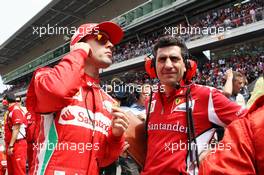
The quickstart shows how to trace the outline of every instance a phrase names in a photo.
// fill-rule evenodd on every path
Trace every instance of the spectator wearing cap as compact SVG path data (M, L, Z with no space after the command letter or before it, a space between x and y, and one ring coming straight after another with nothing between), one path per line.
M126 115L119 107L113 107L115 101L100 88L99 83L99 69L108 67L113 63L112 51L113 47L120 42L123 36L123 31L119 26L111 22L103 22L99 24L85 24L81 25L71 39L70 46L70 53L65 56L54 68L39 68L34 74L28 89L26 104L29 112L37 114L36 118L40 118L40 129L44 134L39 135L37 143L38 147L35 164L30 173L35 174L75 174L98 175L101 167L104 167L116 160L122 151L124 144L124 133L128 125L128 120ZM53 145L49 147L41 146L46 144Z
M8 174L11 175L25 175L26 173L26 169L27 147L27 143L25 138L26 136L25 127L26 129L26 121L24 112L21 108L19 103L17 103L15 95L11 93L9 93L5 95L3 99L7 101L6 105L7 103L8 108L6 120L4 128L5 132L5 140L7 159L7 164Z

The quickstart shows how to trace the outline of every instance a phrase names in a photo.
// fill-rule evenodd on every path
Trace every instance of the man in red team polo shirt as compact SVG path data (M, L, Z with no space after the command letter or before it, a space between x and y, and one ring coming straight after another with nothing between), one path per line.
M180 39L169 36L165 36L158 40L154 47L154 64L157 78L159 78L163 91L154 92L150 99L151 99L148 110L149 116L147 120L148 136L147 155L142 175L159 175L198 174L198 169L199 155L205 150L209 149L209 143L215 132L213 124L219 125L224 127L237 118L244 116L245 111L239 106L228 99L220 92L215 88L198 85L187 81L185 78L191 68L188 59L190 59L187 47ZM188 138L192 138L192 145L187 145ZM224 149L229 149L231 145L224 145ZM189 116L187 120L186 109L189 108L188 112ZM193 138L190 134L192 130L194 134ZM196 153L194 148L198 148Z
M25 115L23 111L20 106L20 104L16 102L16 98L14 94L10 93L9 93L5 95L3 99L7 101L8 109L8 111L4 128L5 132L5 141L6 149L7 161L8 175L25 175L26 173L26 167L27 147L27 143L25 138L26 136L25 127L26 129L26 122Z

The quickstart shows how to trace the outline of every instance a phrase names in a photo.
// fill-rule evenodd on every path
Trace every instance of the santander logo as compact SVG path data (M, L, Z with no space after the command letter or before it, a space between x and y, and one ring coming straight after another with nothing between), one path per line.
M89 129L93 129L96 131L100 132L105 135L108 135L108 131L112 121L111 121L109 117L105 116L103 113L97 112L93 113L92 111L88 110L91 117L91 120L89 117L86 108L78 106L68 106L64 108L63 108L60 115L58 122L60 124L65 125L69 125L80 126ZM94 123L94 127L93 125Z
M68 121L66 120L71 120L75 119L74 114L73 116L68 108L62 115L61 113L61 117L62 119Z

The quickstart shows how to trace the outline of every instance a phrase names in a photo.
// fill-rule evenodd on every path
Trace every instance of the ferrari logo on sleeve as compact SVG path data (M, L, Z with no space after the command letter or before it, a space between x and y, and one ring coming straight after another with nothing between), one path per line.
M177 105L181 103L182 100L180 98L176 98L175 101L176 106Z
M178 102L176 98L175 103L176 104L172 106L172 112L181 111L181 112L185 112L186 110L186 101L183 99L179 99ZM195 100L189 100L189 107L193 108L191 109L194 110Z
M83 101L82 94L82 88L78 89L80 90L71 98L78 100L79 101Z

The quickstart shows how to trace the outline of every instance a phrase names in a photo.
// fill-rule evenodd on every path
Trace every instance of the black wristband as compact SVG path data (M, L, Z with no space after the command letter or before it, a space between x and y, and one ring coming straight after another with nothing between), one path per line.
M10 146L10 144L8 148L13 148L14 146L15 145Z

